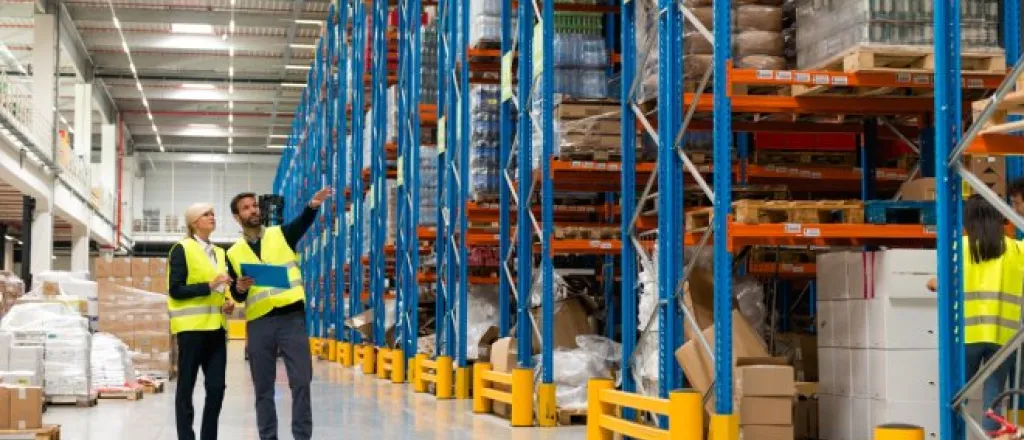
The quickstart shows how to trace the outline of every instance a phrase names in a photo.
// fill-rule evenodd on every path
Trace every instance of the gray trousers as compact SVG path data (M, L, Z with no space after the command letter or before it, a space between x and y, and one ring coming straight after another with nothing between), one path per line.
M275 404L275 380L277 372L277 355L279 350L283 356L292 397L292 432L295 440L311 440L313 429L311 407L310 385L312 378L312 362L306 330L305 315L301 311L280 315L267 315L247 323L247 349L251 374L255 391L255 407L257 414L259 436L261 440L278 440L278 423Z

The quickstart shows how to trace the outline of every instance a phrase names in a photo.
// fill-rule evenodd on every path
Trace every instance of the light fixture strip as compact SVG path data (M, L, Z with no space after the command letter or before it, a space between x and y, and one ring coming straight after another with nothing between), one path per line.
M123 49L128 60L131 71L136 83L136 86L140 93L142 102L146 111L148 118L152 125L153 132L156 138L159 149L163 153L165 150L158 129L154 121L152 113L143 87L137 72L133 58L122 28L121 22L117 16L112 0L107 0L107 4L111 14L112 22L120 38Z

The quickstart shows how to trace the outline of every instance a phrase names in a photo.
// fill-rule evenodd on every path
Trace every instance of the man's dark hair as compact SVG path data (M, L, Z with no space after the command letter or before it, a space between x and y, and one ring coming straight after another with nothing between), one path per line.
M238 215L239 213L238 203L243 199L248 198L256 198L256 194L252 192L244 192L238 194L232 198L230 206L231 211L233 215Z
M1024 198L1024 178L1020 178L1015 180L1010 183L1007 189L1007 193L1011 198L1016 196Z

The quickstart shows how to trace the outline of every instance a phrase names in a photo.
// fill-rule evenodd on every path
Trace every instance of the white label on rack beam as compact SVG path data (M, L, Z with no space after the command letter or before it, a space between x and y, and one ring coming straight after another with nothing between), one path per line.
M904 72L902 73L897 73L896 78L896 82L899 83L908 83L912 81L912 74Z
M769 70L757 70L755 75L757 79L764 80L770 80L774 78L775 77L774 72L775 71Z
M984 88L984 82L982 79L978 78L969 78L965 80L966 86L968 88Z
M775 74L775 78L776 80L780 80L789 81L793 79L793 72L791 71L785 70L787 71L776 71Z
M597 164L596 165L596 169L600 170L604 170L607 169L607 163L599 163Z
M813 78L813 83L817 85L829 85L831 82L830 75L824 74L815 74Z
M806 237L820 237L821 235L821 230L818 228L808 228L804 229L803 234Z
M791 265L791 272L796 273L803 273L804 271L804 267L799 265Z
M932 80L931 75L923 74L913 75L913 84L924 85L930 84Z
M923 231L925 234L934 235L937 233L937 226L935 225L927 225L923 227Z
M811 82L811 75L810 73L800 72L796 72L794 75L794 82L801 83L807 83Z
M589 244L591 248L601 248L602 244L603 243L599 240L591 240Z
M811 171L807 170L800 170L799 173L800 177L809 178L813 177Z
M841 76L836 76L832 77L832 84L838 86L844 86L849 85L849 79L848 77L844 75L839 75Z
M502 102L510 100L513 96L512 76L513 52L510 51L502 55L501 64L501 100Z
M816 179L820 179L822 178L822 174L819 172L815 172L811 173L811 178Z
M792 223L786 223L783 225L784 229L784 233L791 234L800 233L801 229L801 225L800 224Z

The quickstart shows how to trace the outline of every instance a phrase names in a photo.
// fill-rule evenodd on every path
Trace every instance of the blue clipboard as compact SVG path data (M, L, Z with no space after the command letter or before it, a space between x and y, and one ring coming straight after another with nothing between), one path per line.
M286 289L292 287L288 275L288 270L287 266L279 265L243 263L241 263L241 269L242 275L252 278L255 286Z

